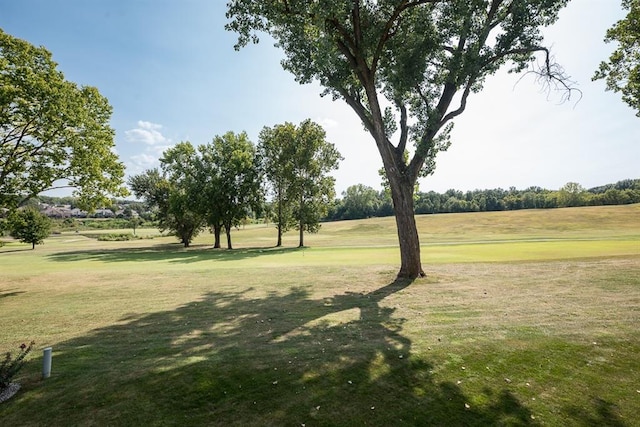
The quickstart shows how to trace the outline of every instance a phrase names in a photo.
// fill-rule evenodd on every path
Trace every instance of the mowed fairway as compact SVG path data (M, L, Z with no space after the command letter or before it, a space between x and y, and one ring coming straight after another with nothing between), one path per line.
M287 233L283 248L273 248L275 228L252 225L233 233L234 250L211 250L212 236L200 235L191 248L183 249L171 236L125 242L103 242L73 233L54 236L32 251L28 245L11 242L0 249L0 351L14 351L20 343L35 340L38 346L18 378L23 387L14 398L0 405L0 425L79 425L362 426L487 426L491 425L640 426L640 205L418 216L423 261L428 277L411 283L394 281L399 262L393 218L326 223L318 234L305 236L306 249L297 249L297 232ZM53 346L52 377L41 381L42 348Z

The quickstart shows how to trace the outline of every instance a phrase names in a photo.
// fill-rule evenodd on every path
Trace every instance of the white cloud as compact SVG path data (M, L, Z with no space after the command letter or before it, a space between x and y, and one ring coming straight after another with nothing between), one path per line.
M339 125L338 121L335 120L327 117L322 117L324 118L317 118L315 121L319 124L325 129L335 128Z
M161 133L162 125L140 120L137 124L137 128L132 129L125 131L125 137L128 142L141 143L152 146L159 145L167 145L172 141Z
M159 166L159 159L164 151L171 147L173 143L171 139L162 134L163 125L141 120L137 122L137 127L124 132L127 142L136 144L141 143L146 145L144 152L130 156L126 165L129 173L133 175L142 173L146 170Z
M127 166L127 170L130 175L136 175L142 173L147 170L159 166L158 156L150 154L144 153L140 154L131 156L129 160L126 165Z

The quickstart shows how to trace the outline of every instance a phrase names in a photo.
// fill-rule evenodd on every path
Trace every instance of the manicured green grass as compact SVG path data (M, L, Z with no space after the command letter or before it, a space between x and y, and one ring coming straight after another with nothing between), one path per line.
M0 351L12 350L24 341L35 340L38 348L20 376L23 389L10 401L0 404L0 425L370 425L381 426L424 425L598 425L631 426L640 424L640 205L632 206L429 216L419 216L424 265L429 277L410 283L394 281L399 256L392 218L324 224L319 234L305 237L309 248L297 249L295 232L286 235L285 248L273 248L274 228L255 225L233 232L235 250L213 250L211 235L202 235L186 250L169 237L121 242L103 242L73 234L57 235L36 248L12 242L0 249ZM48 345L54 348L52 378L40 380L41 349Z

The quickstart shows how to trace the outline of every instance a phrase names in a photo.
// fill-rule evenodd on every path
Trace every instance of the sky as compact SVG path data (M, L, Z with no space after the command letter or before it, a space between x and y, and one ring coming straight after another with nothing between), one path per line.
M237 52L233 48L237 35L224 31L226 0L0 0L0 27L9 34L47 48L68 80L98 88L114 108L111 123L115 131L116 150L130 177L157 166L163 150L183 140L202 145L229 131L246 131L255 144L261 128L286 122L299 123L308 118L320 123L344 159L334 174L338 196L350 186L361 183L379 190L382 183L377 171L383 166L373 140L354 113L343 101L319 96L323 89L317 84L300 85L280 65L283 55L268 37ZM583 94L563 103L557 94L545 92L531 75L514 75L502 70L487 79L483 92L470 95L466 111L455 120L451 148L438 156L435 174L420 180L420 191L468 190L536 186L555 190L572 181L589 188L640 176L640 120L616 93L605 91L605 82L590 80L599 63L608 57L616 45L603 43L604 33L625 14L617 0L571 0L554 26L544 29L545 43Z

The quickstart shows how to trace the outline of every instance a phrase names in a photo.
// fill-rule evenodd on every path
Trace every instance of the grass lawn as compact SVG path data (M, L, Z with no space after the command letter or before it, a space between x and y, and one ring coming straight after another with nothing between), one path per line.
M286 234L283 248L273 248L275 228L253 225L233 232L234 251L211 249L212 237L207 234L198 237L191 248L184 249L171 237L108 243L73 233L54 236L32 251L29 245L10 242L0 249L0 352L15 351L20 343L35 340L38 346L18 378L23 387L16 396L0 405L0 425L93 425L348 426L487 426L491 425L572 426L640 426L640 205L625 206L418 216L424 267L428 276L410 283L393 280L400 264L393 218L324 223L320 233L304 237L308 248L298 249L296 232ZM53 346L52 378L40 380L43 347Z

